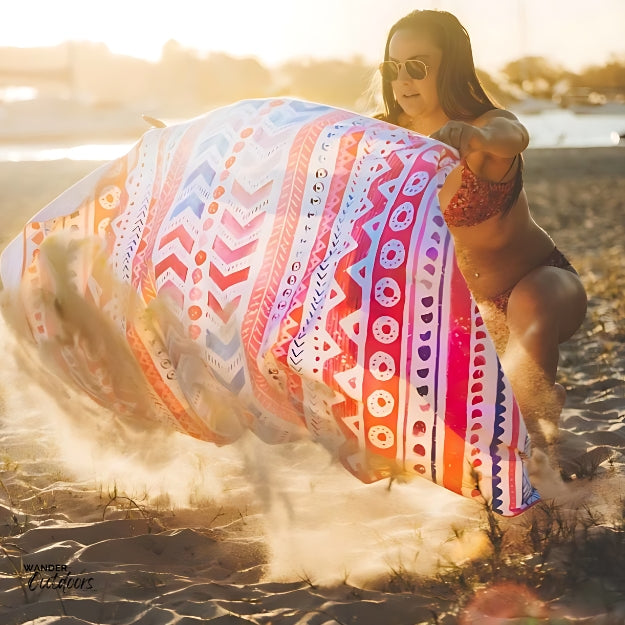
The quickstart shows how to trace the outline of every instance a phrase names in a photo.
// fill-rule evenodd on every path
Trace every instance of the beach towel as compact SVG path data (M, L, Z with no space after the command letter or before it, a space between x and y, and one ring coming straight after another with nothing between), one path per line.
M149 130L127 154L95 171L36 215L1 255L3 287L14 293L32 337L52 369L118 415L138 415L167 423L192 437L222 445L234 442L248 429L270 444L309 438L321 444L355 476L366 483L388 478L420 476L462 495L488 503L498 514L516 515L539 499L523 464L530 444L521 414L478 309L457 266L453 242L440 210L436 192L459 160L456 152L444 144L379 120L329 106L287 98L242 101L180 124ZM84 329L87 320L97 320L105 341Z

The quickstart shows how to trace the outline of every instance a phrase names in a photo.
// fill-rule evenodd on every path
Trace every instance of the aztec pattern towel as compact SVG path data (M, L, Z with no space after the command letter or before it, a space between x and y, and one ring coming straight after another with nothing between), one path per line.
M127 155L99 169L40 212L2 255L2 276L5 288L19 288L21 307L33 337L58 371L117 414L147 414L199 439L227 445L248 429L271 444L308 436L324 445L360 480L367 482L398 475L419 475L465 496L488 501L499 514L516 515L537 500L522 459L530 444L521 415L477 307L456 265L452 240L439 209L437 192L458 156L445 145L400 128L344 110L291 99L243 101L178 125L148 131ZM80 327L87 316L99 320L103 334L121 338L127 351L122 359L101 344Z

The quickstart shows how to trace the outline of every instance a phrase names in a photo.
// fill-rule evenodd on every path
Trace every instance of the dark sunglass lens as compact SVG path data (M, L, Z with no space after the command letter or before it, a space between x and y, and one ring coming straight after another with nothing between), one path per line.
M398 70L397 65L391 61L387 61L380 64L379 68L383 78L386 81L393 81L397 79L398 75Z
M420 80L426 77L426 69L424 64L419 61L413 60L408 60L405 65L408 74L414 79Z

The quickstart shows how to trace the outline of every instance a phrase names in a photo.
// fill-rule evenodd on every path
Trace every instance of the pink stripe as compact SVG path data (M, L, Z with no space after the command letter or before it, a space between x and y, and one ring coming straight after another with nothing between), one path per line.
M512 412L512 435L510 445L508 449L509 455L509 487L510 509L518 508L516 492L516 473L518 458L518 444L519 430L520 414L517 402L512 398L513 409Z
M450 328L449 337L456 337L455 341L449 340L448 345L449 349L445 422L445 433L443 461L437 463L438 469L443 469L443 485L454 492L461 493L465 461L465 448L467 425L467 406L468 374L470 366L470 330L467 326L471 321L472 303L471 298L463 297L454 297L454 293L464 294L466 288L464 280L458 268L454 257L453 263L447 266L451 273L451 285Z

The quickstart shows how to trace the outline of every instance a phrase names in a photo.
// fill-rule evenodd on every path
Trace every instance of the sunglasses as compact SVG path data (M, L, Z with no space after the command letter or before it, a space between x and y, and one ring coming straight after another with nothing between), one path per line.
M382 62L378 67L384 81L392 82L398 79L403 64L409 76L413 79L420 80L424 79L427 75L428 66L422 61L415 59L410 59L402 63L391 60Z

